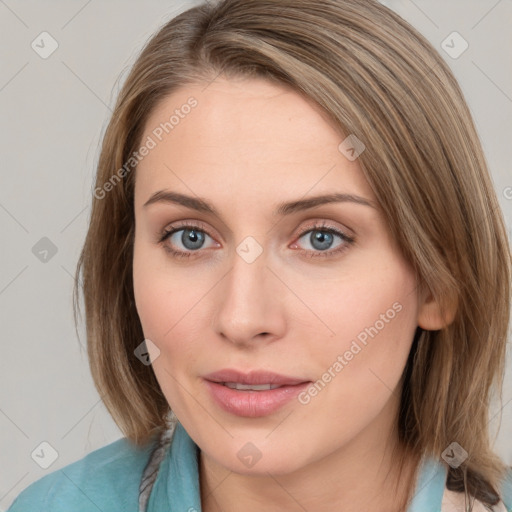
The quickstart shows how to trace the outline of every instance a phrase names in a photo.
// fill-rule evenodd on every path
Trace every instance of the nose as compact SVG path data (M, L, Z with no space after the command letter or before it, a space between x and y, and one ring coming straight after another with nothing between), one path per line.
M263 342L271 342L282 337L286 328L286 304L285 300L286 292L285 287L268 266L268 262L264 252L252 262L247 261L234 251L231 268L216 288L217 292L214 299L217 305L212 321L215 332L224 339L236 345L247 347L255 344L259 345Z

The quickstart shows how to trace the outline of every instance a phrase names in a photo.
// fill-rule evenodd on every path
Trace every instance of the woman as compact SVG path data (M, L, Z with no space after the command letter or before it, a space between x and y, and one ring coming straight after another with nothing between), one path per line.
M102 144L89 229L76 273L83 283L90 364L95 383L109 411L126 437L30 485L9 510L181 510L210 512L244 510L386 511L511 510L512 474L490 447L487 410L493 389L501 389L510 309L510 256L502 217L470 113L451 71L430 44L395 13L369 0L227 0L192 8L166 24L145 47L124 84Z

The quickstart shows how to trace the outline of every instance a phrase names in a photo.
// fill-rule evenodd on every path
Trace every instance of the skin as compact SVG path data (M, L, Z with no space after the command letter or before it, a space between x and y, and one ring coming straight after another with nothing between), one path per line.
M202 503L204 512L308 510L321 511L396 511L399 497L406 498L412 478L402 478L396 492L397 468L390 451L398 448L395 426L400 394L400 380L417 326L436 330L441 324L438 308L429 295L419 291L412 270L395 244L377 201L356 160L350 162L337 148L344 138L315 105L289 89L258 79L218 79L210 84L190 84L170 94L150 115L142 140L193 96L199 103L138 165L135 189L135 237L133 271L136 304L145 335L161 350L153 362L154 372L170 406L201 451L200 472ZM306 405L294 400L267 417L242 418L220 409L212 400L201 376L223 368L263 369L312 381L318 380L366 327L372 326L398 301L402 310ZM333 203L281 217L272 215L276 204L332 192L355 194L372 203L373 207L352 202ZM222 218L163 201L143 206L155 192L165 189L203 198L215 206ZM179 230L181 221L193 221L207 234L197 250L183 244L181 231L160 244L157 237L171 224ZM336 234L324 252L309 240L316 223L337 229L355 237L350 245ZM237 253L236 247L249 235L261 245L262 253L250 264ZM249 441L261 452L261 459L249 469L236 454ZM191 257L173 257L164 247L191 253ZM321 255L344 246L344 250L329 258ZM407 459L407 475L413 475L412 457Z

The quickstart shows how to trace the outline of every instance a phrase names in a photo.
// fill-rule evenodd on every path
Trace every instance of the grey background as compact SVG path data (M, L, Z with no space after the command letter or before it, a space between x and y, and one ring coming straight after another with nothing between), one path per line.
M0 266L0 307L2 338L0 405L0 510L6 509L21 490L44 475L85 456L89 452L121 438L121 434L106 411L92 383L85 352L83 327L79 341L74 330L71 296L74 268L86 233L93 176L101 138L120 84L140 48L162 23L197 2L161 1L136 2L62 1L30 1L0 0L0 59L1 157L0 218L1 237ZM495 186L512 235L512 187L511 159L512 111L512 31L512 2L508 0L382 0L385 4L399 13L431 41L452 68L461 85L475 119L493 177ZM494 448L508 464L512 464L512 366L509 354L508 371L503 396L503 409L497 402L490 421L494 432L501 414L503 423ZM468 49L454 60L441 47L442 41L455 30L469 43ZM56 51L44 60L30 45L45 30L59 43ZM57 451L57 458L46 470L38 465L50 462L51 450L41 443L47 442ZM34 248L50 249L45 263ZM49 238L57 251L54 255L43 237Z

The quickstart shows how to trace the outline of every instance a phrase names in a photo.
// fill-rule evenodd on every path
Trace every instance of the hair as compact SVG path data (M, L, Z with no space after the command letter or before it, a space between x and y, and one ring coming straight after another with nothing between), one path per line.
M403 375L400 409L396 425L400 444L419 456L430 454L436 458L455 440L469 455L458 468L448 467L447 486L492 506L501 499L497 490L507 468L491 448L488 425L490 402L496 389L501 396L510 310L511 258L503 218L472 117L457 81L441 56L426 39L398 15L374 0L226 0L193 7L164 24L143 48L121 88L101 145L95 188L109 191L93 195L89 228L77 266L75 282L83 287L89 359L93 380L109 412L125 436L140 446L163 427L169 407L150 365L142 365L133 352L144 338L134 299L132 268L134 236L134 190L137 152L150 113L170 93L188 84L212 81L221 74L228 78L263 78L285 86L317 104L343 136L354 134L367 147L357 160L379 202L393 236L417 275L418 289L426 289L446 312L456 303L455 317L445 328L429 332L418 327ZM76 322L79 298L76 283L73 303ZM105 188L118 168L117 183Z

